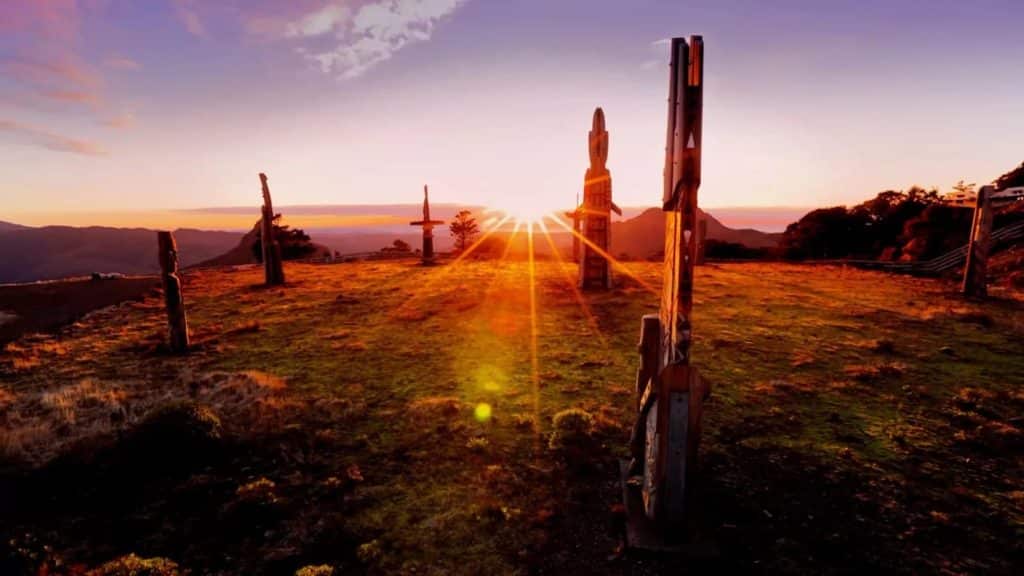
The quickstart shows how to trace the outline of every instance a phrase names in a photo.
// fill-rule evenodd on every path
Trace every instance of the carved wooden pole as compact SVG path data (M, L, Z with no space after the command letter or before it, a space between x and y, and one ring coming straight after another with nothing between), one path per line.
M584 289L606 289L612 286L611 266L609 260L611 211L621 214L621 210L612 202L612 188L610 171L606 167L608 152L609 135L605 128L605 117L602 108L596 108L593 116L592 127L588 137L590 165L585 174L583 203L577 211L582 225L582 235L586 240L580 248L579 286Z
M634 459L627 473L639 477L644 515L658 526L662 545L683 540L693 519L693 481L700 438L703 403L710 388L690 363L692 333L693 275L698 243L697 194L701 179L702 94L703 82L703 44L700 36L692 36L688 45L684 38L674 38L671 43L670 76L663 205L666 217L664 277L661 305L656 327L651 318L644 317L641 344L641 365L637 385L643 388L631 446ZM659 334L652 338L650 332L656 329Z
M993 218L991 197L995 190L993 186L983 186L978 192L964 272L962 290L964 296L982 298L987 297L987 261L990 248Z
M157 235L158 243L158 257L161 269L161 277L169 328L169 346L172 352L183 353L189 349L189 341L188 326L182 291L181 282L178 271L178 263L176 243L171 232L167 231L159 231Z
M436 220L431 220L428 190L428 186L424 184L423 220L410 222L411 226L418 226L422 228L422 248L421 253L423 265L430 265L434 263L433 237L433 226L444 224L444 221Z
M261 244L263 261L265 272L265 281L267 285L279 285L284 284L285 280L284 276L281 250L274 233L273 220L275 215L270 194L267 176L263 173L259 173L264 203L262 207L261 230Z

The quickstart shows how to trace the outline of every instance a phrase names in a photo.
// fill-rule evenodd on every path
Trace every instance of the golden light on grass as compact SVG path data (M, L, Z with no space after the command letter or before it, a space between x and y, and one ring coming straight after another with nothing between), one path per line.
M571 290L575 299L579 305L593 333L599 340L603 348L607 348L608 344L605 336L601 331L596 318L583 296L581 291L578 286L577 282L570 269L568 264L561 254L543 221L539 221L538 225L546 240L550 248L555 259L558 263Z
M470 255L485 241L509 221L510 217L506 216L493 222L493 226L485 230L483 234L454 259L448 266L439 267L436 271L428 276L407 299L391 312L392 317L399 317L402 313L415 304L418 305L422 303L422 296L434 294L440 282L453 272L456 266Z

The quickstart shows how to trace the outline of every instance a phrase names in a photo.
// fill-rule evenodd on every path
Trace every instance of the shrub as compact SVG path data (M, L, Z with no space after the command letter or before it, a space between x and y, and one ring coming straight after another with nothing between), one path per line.
M301 568L295 572L295 576L333 576L335 570L330 566L324 565L311 566L313 565Z
M266 478L261 478L240 486L236 489L236 495L241 503L242 502L261 506L264 505L272 505L276 504L278 500L275 491L276 486L274 482Z
M475 452L482 452L486 450L489 446L489 442L487 438L482 436L480 437L473 437L468 440L466 444L466 447Z
M222 426L219 417L208 407L191 402L176 402L160 408L144 418L136 428L129 432L126 441L128 452L127 457L136 459L139 465L170 467L181 467L208 462L219 447L222 434Z
M377 539L372 541L362 544L357 548L357 557L359 561L365 564L372 564L380 560L383 556L383 551L380 543Z
M176 563L165 558L142 558L134 554L130 554L106 563L89 573L90 576L178 576L182 574Z
M595 424L594 416L582 409L574 408L557 413L553 418L553 430L549 439L549 449L559 453L570 463L575 464L583 464L585 456L596 448L597 441L594 434Z

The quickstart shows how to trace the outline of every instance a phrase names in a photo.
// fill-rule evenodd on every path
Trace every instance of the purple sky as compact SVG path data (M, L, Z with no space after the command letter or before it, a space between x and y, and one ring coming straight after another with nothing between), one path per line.
M4 0L0 5L0 184L1 220L59 221L65 213L172 209L260 203L258 171L269 173L276 204L416 203L425 182L437 201L504 206L569 207L580 189L587 162L586 139L594 106L605 108L614 194L619 205L654 205L660 197L667 84L665 37L703 33L706 46L704 183L700 199L703 206L806 206L857 202L883 189L921 185L946 190L959 179L983 183L1024 161L1024 1L778 2L407 0L320 1L200 0Z

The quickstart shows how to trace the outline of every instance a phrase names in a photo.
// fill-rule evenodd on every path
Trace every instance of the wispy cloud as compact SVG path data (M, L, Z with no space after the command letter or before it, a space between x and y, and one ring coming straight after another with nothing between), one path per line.
M657 54L656 58L653 57L645 61L640 64L640 69L645 70L653 70L668 64L668 57L667 52L672 40L671 38L663 38L650 42L648 46L648 51L652 54Z
M123 112L114 116L105 119L102 123L106 126L113 128L128 128L134 126L136 121L136 117L134 113L130 111L126 112Z
M173 7L177 18L189 33L197 37L206 37L206 29L199 15L196 3L192 0L172 0Z
M444 18L452 14L469 0L377 0L358 2L332 0L289 15L248 15L246 29L252 34L270 39L292 41L294 51L326 74L342 79L355 78L383 62L408 45L429 40L437 24Z
M104 64L109 68L117 70L125 70L129 71L138 70L142 67L136 60L120 55L115 54L108 57L104 60Z
M13 121L0 119L0 133L8 134L17 142L28 145L32 145L55 151L65 152L88 156L107 156L106 150L97 143L73 138L51 132L41 128Z
M109 100L103 69L134 70L141 68L138 63L125 55L114 53L101 60L90 61L84 54L80 30L86 18L100 16L108 6L109 0L0 0L0 34L12 38L12 49L4 53L0 65L0 70L10 82L11 89L3 98L21 107L56 114L67 112L80 114L82 107L87 108L97 121L105 125L123 127L131 125L134 115L122 113L111 117L119 106ZM91 155L105 154L97 144L66 137L24 124L7 121L2 126L4 132L19 134L22 140L27 140L49 149Z
M86 65L73 55L66 53L59 53L44 57L33 56L9 60L5 65L12 77L23 82L36 85L49 86L64 84L71 84L81 89L96 90L100 84L100 78Z
M303 16L298 20L289 23L285 28L285 35L289 37L314 37L323 35L341 27L351 19L352 14L351 10L347 5L340 3L331 3Z
M92 92L75 90L61 90L56 90L43 91L41 94L44 98L58 102L75 103L96 106L98 103L98 95Z

